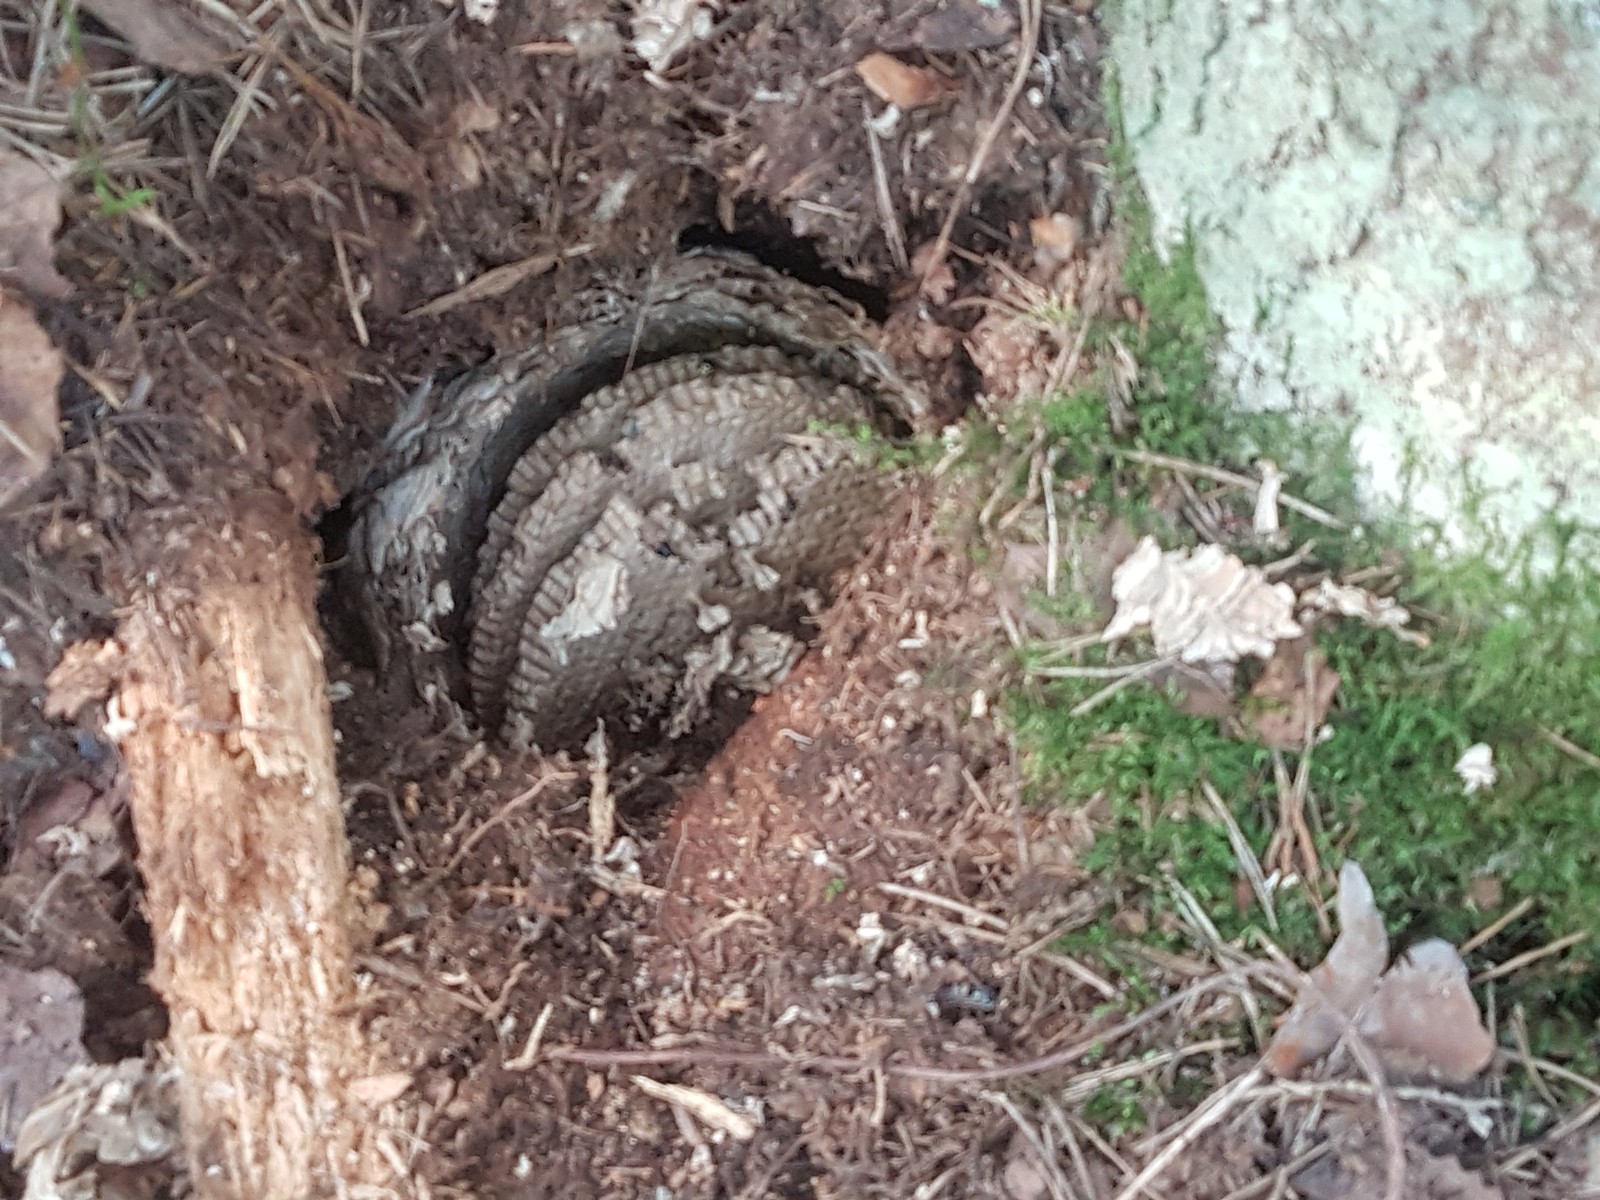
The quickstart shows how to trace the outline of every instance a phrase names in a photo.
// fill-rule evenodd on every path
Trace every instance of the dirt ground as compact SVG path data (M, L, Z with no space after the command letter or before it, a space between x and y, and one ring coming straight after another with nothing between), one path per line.
M730 244L856 300L885 325L886 349L934 395L940 421L968 409L984 384L964 345L1001 265L1035 268L1029 221L1059 215L1086 247L1106 234L1097 29L1092 4L1045 5L1025 76L1014 75L1028 13L975 0L820 0L724 4L711 34L654 74L626 50L626 15L602 0L507 6L486 26L435 0L401 0L281 19L279 57L251 75L257 102L244 106L227 71L181 79L137 113L116 115L126 178L153 190L150 205L109 215L86 185L69 198L55 259L74 290L42 315L72 365L63 393L67 447L0 532L0 626L12 665L0 709L0 932L6 964L64 971L84 992L88 1054L102 1063L137 1055L165 1035L119 759L98 709L69 724L41 714L46 677L69 644L110 633L134 584L176 552L151 527L228 527L242 498L270 488L308 529L330 530L384 453L383 435L415 385L517 349L569 320L572 295L605 280L637 280L677 245ZM370 1045L409 1079L404 1171L418 1195L616 1197L1113 1196L1124 1155L1071 1106L1123 1074L1090 1061L1096 1036L1122 1018L1123 986L1048 948L1101 909L1095 882L1074 865L1093 834L1091 816L1025 806L997 705L1008 679L998 592L1017 584L973 565L959 488L907 481L877 543L818 621L814 645L785 683L673 761L510 757L384 676L336 621L327 642L342 793L353 858L358 1008ZM1181 994L1168 1015L1134 1031L1118 1057L1178 1096L1199 1096L1239 1075L1250 1048L1233 1039L1180 1039L1186 1025L1242 1022L1242 1000L1228 992ZM1206 1138L1159 1195L1271 1195L1273 1173L1303 1153L1287 1110L1260 1107ZM935 96L890 120L854 67L876 50L899 56ZM1457 1165L1464 1111L1441 1100L1427 1116L1431 1153ZM597 794L615 800L617 839L597 861L590 821ZM5 28L8 58L23 77L31 48L21 9ZM509 265L509 287L430 305ZM132 68L109 41L89 37L102 69Z

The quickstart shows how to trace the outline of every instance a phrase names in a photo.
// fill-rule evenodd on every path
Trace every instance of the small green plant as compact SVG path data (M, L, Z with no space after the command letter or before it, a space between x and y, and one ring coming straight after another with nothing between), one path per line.
M1144 1131L1149 1121L1143 1104L1141 1084L1136 1080L1121 1080L1102 1085L1083 1103L1082 1117L1106 1134L1114 1141Z
M146 187L131 188L125 191L118 188L99 165L94 164L92 178L92 190L98 202L98 216L108 219L119 217L151 203L155 197L154 189Z
M939 458L943 450L937 436L925 435L902 439L890 437L867 422L848 424L813 419L807 423L807 433L839 437L849 440L866 459L885 472L931 464Z
M847 889L847 881L842 877L834 877L828 881L824 889L824 898L825 902L831 902L842 896Z

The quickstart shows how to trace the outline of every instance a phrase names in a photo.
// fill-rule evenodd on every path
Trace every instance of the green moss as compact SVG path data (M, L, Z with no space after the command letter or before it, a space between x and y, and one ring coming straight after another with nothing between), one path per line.
M1148 1118L1143 1101L1143 1085L1137 1080L1122 1080L1101 1086L1084 1101L1082 1112L1083 1118L1111 1137L1114 1141L1141 1132L1147 1127Z
M1362 862L1400 944L1434 935L1459 943L1525 896L1535 902L1529 914L1476 953L1477 968L1593 926L1600 895L1600 771L1552 743L1551 732L1583 748L1600 744L1600 576L1573 574L1498 592L1496 610L1481 608L1479 572L1438 570L1403 598L1434 613L1431 645L1422 649L1351 621L1328 628L1316 640L1342 678L1338 701L1327 722L1334 735L1312 753L1310 814L1320 857L1331 870L1348 856ZM1067 680L1030 690L1014 706L1036 795L1058 802L1103 804L1107 815L1085 868L1112 885L1112 904L1142 908L1156 937L1183 941L1167 917L1176 911L1165 881L1173 876L1195 895L1225 938L1241 937L1264 922L1254 903L1239 908L1239 869L1223 826L1211 817L1199 790L1205 779L1229 802L1252 848L1264 849L1279 803L1268 750L1223 736L1214 721L1184 716L1154 690L1129 688L1078 719L1068 713L1099 684ZM1554 1051L1600 1016L1600 968L1592 941L1518 972L1499 985L1504 999L1528 1007L1541 1049ZM1304 892L1296 887L1278 894L1279 940L1305 964L1324 949ZM1452 766L1465 748L1478 740L1493 746L1501 778L1490 790L1466 797ZM1469 898L1489 880L1503 892L1501 906L1480 912Z

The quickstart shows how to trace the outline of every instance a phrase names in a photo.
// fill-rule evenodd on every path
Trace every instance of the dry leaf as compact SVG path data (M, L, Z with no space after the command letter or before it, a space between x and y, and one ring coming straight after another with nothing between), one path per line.
M1191 663L1233 662L1247 655L1269 658L1279 640L1300 636L1303 631L1293 618L1294 592L1285 584L1271 584L1258 568L1250 567L1216 544L1162 553L1154 539L1147 536L1115 572L1112 591L1118 608L1102 636L1105 641L1118 640L1148 625L1158 654Z
M1350 1027L1374 1050L1388 1075L1399 1078L1424 1078L1455 1084L1466 1082L1487 1066L1495 1050L1468 985L1468 970L1455 948L1438 938L1418 944L1385 973L1388 939L1370 886L1359 866L1348 861L1341 870L1338 903L1341 931L1326 959L1310 973L1307 983L1269 1045L1263 1063L1276 1075L1292 1075L1331 1051Z
M69 1069L88 1060L81 1042L85 1006L81 991L68 976L49 968L29 972L0 962L0 1098L0 1152L9 1152L17 1145L18 1133L26 1117L49 1093Z
M127 39L139 60L179 73L195 75L212 74L221 68L230 54L230 46L212 26L174 0L81 0L83 6Z
M1282 750L1304 749L1308 729L1314 734L1323 724L1340 683L1340 675L1328 667L1326 656L1304 637L1280 643L1262 674L1250 691L1245 707L1245 723L1263 745Z
M904 111L912 110L932 103L959 90L959 85L931 69L912 66L886 53L874 52L856 62L855 70L870 91L880 99Z
M1064 212L1032 218L1029 223L1030 237L1035 249L1035 261L1046 270L1055 270L1074 256L1081 241L1083 232L1082 223L1076 218Z
M34 161L6 150L0 150L0 286L43 298L58 299L66 295L70 285L55 269L53 238L61 219L60 186L56 178Z
M1290 1176L1289 1194L1303 1200L1385 1200L1388 1150L1383 1132L1372 1118L1370 1107L1340 1107L1330 1105L1318 1121L1318 1135L1325 1153ZM1506 1200L1506 1193L1499 1184L1486 1182L1479 1168L1468 1168L1454 1154L1429 1150L1436 1140L1448 1145L1448 1140L1436 1138L1444 1124L1437 1117L1424 1116L1425 1106L1402 1109L1401 1128L1404 1151L1403 1200ZM1479 1137L1487 1137L1489 1130L1480 1130ZM1462 1147L1462 1139L1458 1137L1453 1145Z
M987 3L983 0L943 0L934 10L921 16L910 29L900 33L886 31L882 44L889 50L919 50L929 53L951 53L980 49L989 49L1007 44L1017 31L1016 16L1007 5Z
M936 305L948 304L955 291L956 282L953 270L947 259L942 259L934 266L934 256L938 249L937 241L930 241L922 244L912 255L910 261L910 274L920 281L920 294Z
M1358 1031L1369 1041L1391 1076L1427 1079L1453 1085L1464 1084L1483 1070L1493 1058L1496 1044L1484 1026L1478 1006L1470 991L1467 967L1453 945L1434 938L1412 947L1382 979L1358 1021Z
M1389 956L1387 934L1370 885L1359 865L1348 860L1340 870L1337 904L1340 932L1324 961L1310 972L1309 980L1272 1039L1264 1058L1268 1069L1279 1076L1291 1076L1329 1052L1336 1045L1356 1011L1371 997Z
M78 1065L68 1070L51 1093L28 1115L17 1137L16 1163L27 1166L27 1200L61 1200L152 1192L110 1191L107 1176L126 1188L143 1174L128 1168L152 1165L151 1177L171 1179L174 1169L182 1170L183 1159L176 1094L177 1069L169 1063L127 1058L119 1063Z
M6 504L47 468L60 441L57 394L64 372L60 355L27 306L0 289L0 507Z

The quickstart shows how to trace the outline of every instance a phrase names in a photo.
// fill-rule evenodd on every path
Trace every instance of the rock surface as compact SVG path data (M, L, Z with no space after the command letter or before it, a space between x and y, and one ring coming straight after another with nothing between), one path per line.
M1375 512L1403 513L1454 547L1504 551L1547 516L1600 526L1600 176L1600 5L1590 0L1451 0L1419 5L1340 0L1317 6L1260 0L1128 0L1114 10L1112 42L1128 138L1163 246L1192 235L1202 277L1225 332L1218 365L1246 407L1301 412L1325 423L1350 421L1364 499Z

